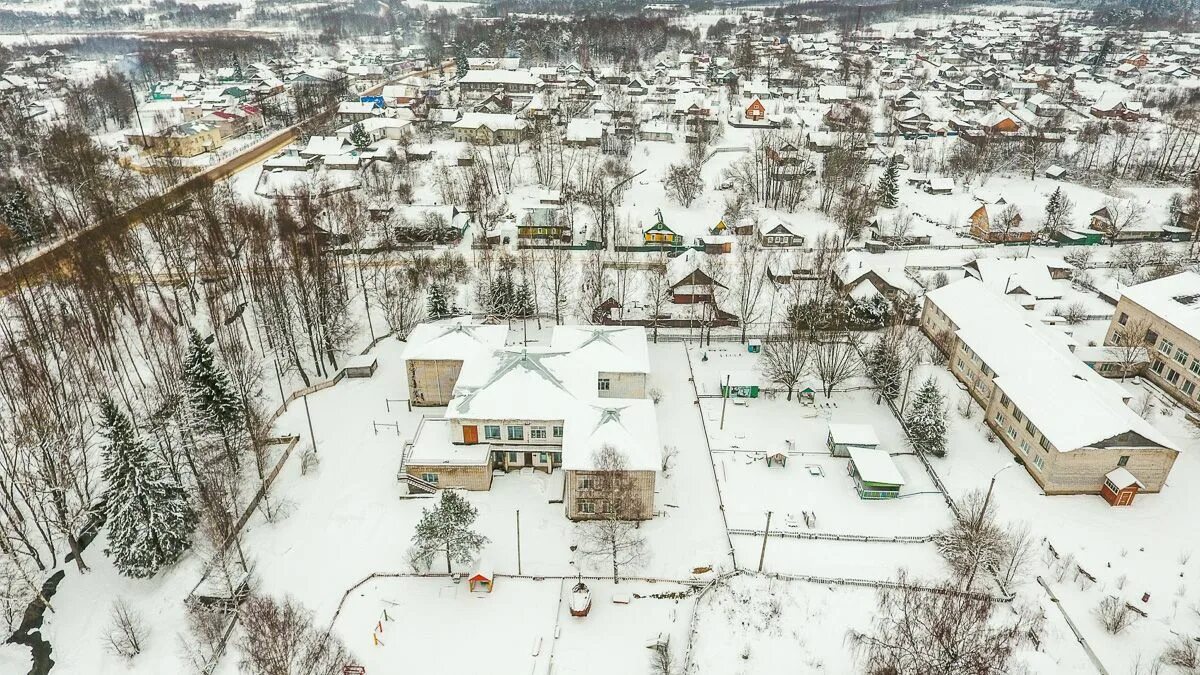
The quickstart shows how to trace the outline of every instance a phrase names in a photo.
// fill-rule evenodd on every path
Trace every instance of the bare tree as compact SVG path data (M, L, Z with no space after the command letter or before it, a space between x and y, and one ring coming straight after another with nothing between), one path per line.
M847 332L822 338L816 344L813 351L813 361L814 369L822 384L823 393L828 397L838 385L860 374L861 368L858 347L858 338L852 333Z
M112 654L130 659L142 652L148 635L148 629L139 615L133 611L123 599L116 599L110 609L110 623L104 636L105 648Z
M1200 673L1200 642L1196 638L1180 634L1175 636L1170 644L1164 651L1160 657L1161 662L1187 673Z
M741 334L741 341L745 343L749 324L758 321L765 312L761 302L763 293L768 287L768 279L767 272L773 258L773 252L765 249L755 240L743 238L737 245L731 278L735 303L740 318Z
M1144 318L1129 319L1120 330L1114 332L1113 343L1106 348L1106 354L1116 362L1121 371L1121 381L1124 382L1126 377L1147 361L1149 357L1149 347L1146 336L1151 327L1150 322Z
M813 346L804 333L793 326L789 325L785 333L780 337L765 342L760 363L765 379L771 383L787 388L787 400L791 400L797 384L807 371L813 350Z
M663 181L663 188L668 197L682 204L685 208L689 207L704 187L699 168L697 165L685 162L669 166Z
M1104 201L1103 208L1107 213L1107 217L1101 219L1099 224L1102 232L1106 235L1109 245L1113 246L1123 233L1141 223L1145 215L1145 209L1144 205L1131 199L1123 199L1115 197L1109 197Z
M1020 643L1024 629L1021 617L997 616L995 603L987 597L959 592L950 582L935 586L933 591L913 586L903 572L899 579L900 587L882 589L873 629L869 632L850 631L849 640L857 650L865 673L896 675L926 675L930 673L956 673L966 675L986 675L1005 671L1014 651Z
M667 273L667 260L665 252L660 251L646 272L645 277L646 308L650 316L652 328L652 340L657 343L659 326L664 309L668 302L669 280Z
M589 498L596 507L598 517L581 525L579 551L585 558L611 565L614 583L618 583L621 570L644 563L648 555L647 543L636 522L629 519L639 517L645 506L638 491L634 474L627 470L627 462L623 453L616 447L606 444L593 454L593 469L589 472L592 483L592 491Z
M1007 532L997 523L994 507L980 491L973 491L960 500L960 515L951 526L937 534L935 542L938 549L958 578L963 579L965 590L970 590L979 570L996 570L1005 558L1005 554L1010 548Z
M1115 596L1105 596L1093 611L1107 632L1114 635L1120 633L1133 622L1134 613L1129 609L1124 600Z
M312 613L288 597L281 603L266 596L252 596L242 606L240 611L243 633L240 643L243 669L254 675L341 675L343 666L350 662L351 656L338 638L314 626Z
M676 669L675 661L669 644L664 642L659 642L650 646L651 653L649 657L650 663L650 675L676 675Z
M537 268L541 288L548 299L547 303L553 314L556 325L561 324L565 313L570 305L569 299L576 276L576 271L573 265L570 251L562 248L552 248L541 254Z

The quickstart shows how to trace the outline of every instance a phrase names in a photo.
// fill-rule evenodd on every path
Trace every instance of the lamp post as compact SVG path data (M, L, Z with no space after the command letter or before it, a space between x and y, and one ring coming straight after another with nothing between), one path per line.
M982 525L984 517L988 508L995 484L999 475L1005 471L1012 468L1016 464L1009 464L996 471L991 478L989 487L973 526L973 531L977 533ZM977 541L973 553L973 560L971 572L966 584L965 590L970 591L979 566L979 552L978 543Z

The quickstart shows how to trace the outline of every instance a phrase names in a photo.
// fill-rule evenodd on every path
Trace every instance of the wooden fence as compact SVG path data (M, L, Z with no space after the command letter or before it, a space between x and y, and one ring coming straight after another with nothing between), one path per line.
M785 538L836 541L886 543L928 543L934 541L934 535L898 536L885 536L846 534L796 531L770 531L767 536ZM764 530L735 528L729 530L729 534L760 537L764 535Z

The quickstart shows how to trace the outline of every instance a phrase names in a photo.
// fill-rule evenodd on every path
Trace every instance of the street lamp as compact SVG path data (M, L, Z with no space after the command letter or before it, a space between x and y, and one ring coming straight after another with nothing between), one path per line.
M1009 464L996 471L991 478L988 490L976 521L976 530L982 524L982 520L987 509L993 492L994 486L999 475L1005 471L1014 467L1016 464Z

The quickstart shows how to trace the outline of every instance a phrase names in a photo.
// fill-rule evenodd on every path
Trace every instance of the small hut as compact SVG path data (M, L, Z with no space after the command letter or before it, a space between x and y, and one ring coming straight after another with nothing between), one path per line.
M343 369L346 378L369 378L374 374L378 366L376 357L372 355L360 355L354 357L347 361Z
M1100 493L1111 506L1126 506L1132 504L1135 496L1144 485L1122 465L1107 473Z
M854 447L873 449L878 447L879 441L872 426L865 424L839 423L830 423L827 438L827 446L833 456L838 457L850 457L849 451Z
M750 339L748 342L747 349L748 353L760 353L762 348L762 343L760 339Z
M775 451L775 452L767 454L766 459L768 468L776 464L782 467L786 467L787 455L784 451Z
M469 589L472 592L476 591L477 584L488 593L492 592L494 584L494 576L493 571L490 565L482 564L476 566L475 570L468 579Z
M849 451L848 473L854 481L856 489L861 499L875 500L882 499L891 499L899 496L899 490L904 484L903 477L886 451L878 449L850 446Z

